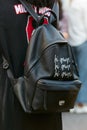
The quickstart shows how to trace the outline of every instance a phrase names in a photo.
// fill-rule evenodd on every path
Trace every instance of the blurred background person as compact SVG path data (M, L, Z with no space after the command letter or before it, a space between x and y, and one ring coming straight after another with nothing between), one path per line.
M68 17L67 15L68 25L68 31L69 39L68 37L69 43L73 48L74 54L75 52L75 57L77 62L79 73L80 79L82 82L82 86L78 95L75 105L74 109L71 110L71 112L82 113L87 113L87 58L86 60L87 54L87 0L70 0L69 3L67 11Z
M61 0L63 9L65 11L67 11L69 6L70 0Z
M67 16L64 9L63 8L63 4L62 0L58 0L59 8L59 28L63 35L66 40L68 37L68 33L67 30L68 32L67 27Z

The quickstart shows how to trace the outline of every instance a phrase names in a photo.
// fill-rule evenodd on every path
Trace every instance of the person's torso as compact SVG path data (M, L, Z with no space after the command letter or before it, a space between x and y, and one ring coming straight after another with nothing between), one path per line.
M81 1L83 0L72 0L72 4L71 2L69 9L68 10L68 29L69 37L69 41L72 46L77 46L83 43L87 40L87 24L84 22L87 21L87 16L86 14L87 10L86 6L87 2L86 0Z
M24 62L26 54L26 50L31 36L31 34L33 30L32 23L31 24L32 20L32 19L29 14L26 10L18 0L1 0L0 5L0 28L4 29L3 30L3 38L2 40L1 36L2 38L1 34L2 35L1 33L0 35L1 41L0 39L1 44L3 44L2 42L3 40L4 39L6 43L8 52L9 54L10 59L13 70L14 73L16 77L18 77L23 74ZM46 8L41 8L39 9L39 13L41 14L47 10L49 9L45 7ZM46 23L47 23L46 19L45 22ZM36 11L36 8L35 9Z

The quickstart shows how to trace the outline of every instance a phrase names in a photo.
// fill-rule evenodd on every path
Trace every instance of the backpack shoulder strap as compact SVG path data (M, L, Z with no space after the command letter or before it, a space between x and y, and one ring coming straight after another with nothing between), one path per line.
M59 21L59 5L57 1L55 1L53 7L52 6L52 11L54 11L57 17L57 21ZM50 22L52 18L53 17L50 17Z
M30 3L29 3L25 0L19 0L28 12L34 19L38 24L39 19L37 14L35 12Z

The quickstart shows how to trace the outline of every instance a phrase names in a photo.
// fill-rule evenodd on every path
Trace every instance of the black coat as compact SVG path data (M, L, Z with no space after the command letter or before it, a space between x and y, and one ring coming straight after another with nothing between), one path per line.
M2 61L1 57L2 53L6 56L10 64L10 66L13 72L15 77L18 77L23 74L23 68L26 51L28 43L27 44L26 29L27 21L28 17L28 13L24 10L20 3L16 0L0 0L0 130L62 130L62 124L61 117L61 113L47 114L31 114L27 114L24 112L14 94L13 89L7 76L6 72L7 71L3 69L2 65Z

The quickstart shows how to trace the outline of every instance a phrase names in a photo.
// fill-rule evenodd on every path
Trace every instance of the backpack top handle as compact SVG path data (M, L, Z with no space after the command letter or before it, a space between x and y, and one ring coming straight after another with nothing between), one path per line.
M50 12L53 16L55 18L56 24L57 22L57 17L56 13L52 10L48 10L44 12L39 18L39 22L43 19L46 13ZM53 19L53 21L54 21L54 20Z

